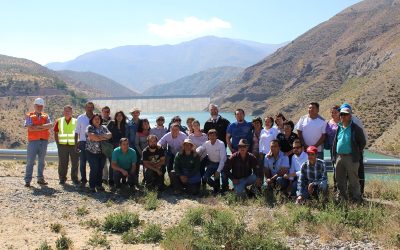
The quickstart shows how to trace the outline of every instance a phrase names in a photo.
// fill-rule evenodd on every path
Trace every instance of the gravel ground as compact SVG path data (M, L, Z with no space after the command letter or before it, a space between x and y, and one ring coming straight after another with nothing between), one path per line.
M201 205L220 206L227 206L216 198L192 199L166 194L161 195L159 207L154 211L146 211L137 196L130 197L106 192L91 194L88 190L73 186L69 181L65 186L58 185L56 165L50 165L46 167L45 176L50 185L41 187L32 180L32 187L28 188L24 187L23 177L25 168L22 162L12 162L2 161L0 165L0 249L36 249L45 240L53 246L60 233L51 232L50 225L54 223L60 223L67 236L72 239L75 249L93 249L88 244L88 240L95 230L81 224L91 219L98 219L102 221L107 214L123 210L138 213L141 220L147 223L157 223L164 229L169 228L179 222L182 216L189 208ZM337 240L325 242L317 236L309 235L304 235L297 237L285 237L280 239L293 249L381 249L376 243L366 240L354 242L348 242ZM260 216L267 218L273 218L273 212L270 208L255 206L235 207L244 217L245 222L250 226L260 220ZM110 249L160 249L159 245L152 244L144 245L123 245L120 235L105 234L110 244ZM87 208L88 214L82 216L77 214L77 209L83 207Z

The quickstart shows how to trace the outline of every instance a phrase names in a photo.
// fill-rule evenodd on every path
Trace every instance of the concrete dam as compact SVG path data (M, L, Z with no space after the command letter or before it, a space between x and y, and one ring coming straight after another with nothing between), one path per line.
M203 95L192 95L190 96L145 96L123 97L114 97L96 98L90 99L96 106L100 108L104 106L109 106L113 111L120 110L125 112L129 112L132 108L136 107L140 109L144 113L167 112L190 111L201 111L207 108L210 103L210 97Z

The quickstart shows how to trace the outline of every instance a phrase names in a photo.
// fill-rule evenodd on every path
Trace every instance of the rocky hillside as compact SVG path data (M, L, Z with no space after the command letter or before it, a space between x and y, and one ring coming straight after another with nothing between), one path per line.
M82 111L82 107L86 100L85 95L77 90L73 85L60 79L57 73L29 60L0 55L0 105L2 108L0 110L0 147L16 148L24 146L27 142L26 130L23 126L25 113L33 109L33 100L38 96L44 97L45 101L45 112L49 113L52 119L59 118L62 114L63 106L69 104L75 108L75 114Z
M51 69L58 70L90 71L100 74L120 83L130 88L141 92L150 87L159 84L167 83L192 74L211 68L224 66L247 67L255 63L273 52L282 45L266 44L226 38L207 36L174 45L162 45L158 46L138 45L128 45L110 49L106 49L89 52L78 57L71 61L60 63L51 63L45 66Z
M258 63L248 68L235 80L214 89L215 100L227 109L242 107L256 114L272 114L281 111L294 120L298 119L300 115L307 112L307 104L311 101L317 101L321 103L321 112L325 117L329 117L329 108L335 103L349 102L354 107L354 111L364 122L370 137L369 145L373 149L380 152L400 155L399 145L394 145L395 141L391 135L400 129L393 129L394 124L398 128L400 113L400 0L367 0L350 7L341 12L327 21L315 27Z
M136 96L140 94L108 78L98 74L91 72L82 72L67 70L57 71L61 78L67 82L71 83L77 88L81 91L92 96L94 95L100 97L109 97L132 96Z
M212 89L221 84L238 76L242 72L243 68L233 67L218 67L207 70L188 76L184 77L173 82L154 86L150 88L143 92L143 95L153 95L157 96L176 95L210 95Z

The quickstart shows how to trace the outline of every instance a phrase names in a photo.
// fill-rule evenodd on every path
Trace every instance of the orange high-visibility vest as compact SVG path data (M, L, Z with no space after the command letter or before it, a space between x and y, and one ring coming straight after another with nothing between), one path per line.
M48 140L50 136L50 132L48 128L47 130L39 131L29 131L28 129L28 141L38 140L42 139L44 140ZM35 125L45 125L48 119L48 115L45 113L41 113L40 118L37 116L35 112L31 112L27 114L30 118L32 120L32 124Z

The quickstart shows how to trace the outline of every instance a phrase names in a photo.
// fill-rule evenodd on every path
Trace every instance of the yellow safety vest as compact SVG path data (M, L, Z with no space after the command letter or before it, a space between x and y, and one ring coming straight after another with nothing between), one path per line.
M58 119L58 127L59 131L58 134L59 144L66 145L75 145L75 131L77 124L77 119L73 118L72 117L70 121L67 125L65 118L66 117L63 117Z

